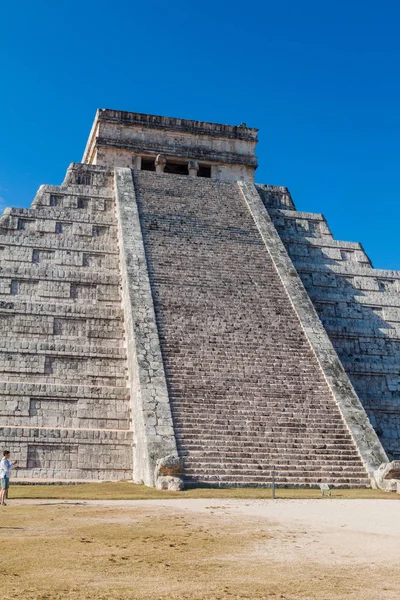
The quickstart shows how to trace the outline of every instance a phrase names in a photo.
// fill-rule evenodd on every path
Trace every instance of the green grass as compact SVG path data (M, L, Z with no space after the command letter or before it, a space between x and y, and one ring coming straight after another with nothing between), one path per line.
M176 492L161 491L141 485L137 485L129 482L102 483L79 484L73 485L19 485L15 482L10 489L10 499L44 499L81 500L130 500L183 498L203 498L207 499L220 498L243 499L271 499L271 489L259 488L232 488L224 489L200 488ZM400 494L384 492L380 490L364 489L332 489L332 499L385 499L400 500ZM277 488L276 493L276 499L317 499L322 497L319 489L295 489Z

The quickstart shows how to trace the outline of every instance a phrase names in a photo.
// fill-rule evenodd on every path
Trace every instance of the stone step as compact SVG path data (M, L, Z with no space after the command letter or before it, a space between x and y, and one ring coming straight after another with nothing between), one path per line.
M110 399L126 400L130 398L130 392L126 385L118 387L95 385L91 385L86 382L75 385L62 380L54 383L47 382L39 383L30 381L25 378L23 380L12 382L0 379L0 395L18 398L21 396L45 397L56 398L66 398L70 399L77 398Z
M321 409L317 411L312 408L304 407L300 405L294 405L290 411L283 411L281 405L272 405L264 404L261 399L258 406L246 406L229 409L220 408L211 404L205 409L187 410L183 409L179 410L175 406L171 406L174 417L177 421L188 422L194 421L195 423L199 419L203 422L208 420L220 420L226 422L245 421L247 417L251 422L258 419L262 421L273 418L275 423L276 421L289 422L301 422L301 420L309 422L310 419L318 423L324 416L325 411ZM326 415L327 425L341 424L343 427L343 421L339 412Z
M342 420L338 419L333 419L325 423L322 415L318 417L311 417L307 419L307 412L305 417L301 418L295 415L286 417L283 415L279 418L276 416L282 414L277 410L275 414L273 411L265 411L254 414L250 413L238 414L231 418L227 415L213 415L210 410L209 418L200 413L197 419L194 414L177 416L174 413L174 421L177 428L181 427L190 426L197 428L209 424L214 427L223 424L235 427L238 425L249 426L262 426L294 428L299 427L303 428L308 424L310 428L321 426L333 431L344 430L344 425Z
M223 418L224 415L210 415L208 419L198 415L197 419L193 413L187 416L182 413L177 417L173 412L175 426L178 428L184 426L190 426L191 424L217 426L221 425L240 426L254 426L271 425L274 427L305 427L303 426L317 427L320 425L327 430L332 430L343 429L343 422L340 418L334 419L324 420L322 414L319 419L313 418L290 416L277 419L273 412L260 412L257 414L249 414L247 411L242 414L235 415L235 418Z
M246 452L243 453L239 452L235 455L228 457L223 453L214 456L206 455L200 456L197 454L186 453L185 455L181 455L185 465L191 468L205 468L216 469L223 465L228 465L233 468L245 469L250 468L256 469L275 468L280 467L285 470L290 469L299 469L304 470L304 467L314 469L328 470L331 468L342 468L365 471L361 461L352 460L348 457L336 454L314 455L300 452L294 453L265 452L259 455L254 453L249 456Z
M111 469L104 459L107 455L109 449L106 445L103 450L100 444L97 448L95 446L87 449L90 454L95 454L99 451L105 451L104 455L99 457L99 460L95 463L88 461L87 467L83 466L79 468L75 468L71 466L67 458L63 462L62 457L52 456L52 462L57 466L51 467L47 465L43 467L30 467L26 469L18 468L18 479L13 477L14 483L18 483L23 484L32 480L38 483L42 481L66 483L72 481L83 483L92 482L132 480L132 468L130 464L119 467L114 463ZM38 460L34 462L32 464L39 464ZM44 452L43 457L46 456Z
M10 296L5 300L0 301L0 314L15 314L44 315L75 318L95 319L98 320L105 319L123 321L123 312L120 305L106 305L102 303L91 304L74 302L67 305L60 303L54 299L51 301L45 298L39 299L30 298L25 302L14 296Z
M14 483L21 485L31 485L46 484L50 485L57 484L69 485L75 484L92 483L95 481L99 484L110 480L106 478L106 473L104 473L104 479L90 479L80 478L82 479L63 477L40 477L34 478L31 476L26 476L20 472L16 471L13 475L13 479Z
M258 461L280 460L285 461L293 461L293 459L304 460L312 460L323 462L328 454L331 461L337 461L354 462L359 463L359 457L349 450L339 450L334 453L323 450L307 450L303 448L303 452L294 452L289 448L277 449L275 453L272 449L264 449L264 452L257 452L256 457L247 448L247 452L239 446L236 451L231 449L217 448L210 450L206 449L196 450L181 450L180 455L184 459L187 457L194 457L198 460L202 459L211 461L216 460L246 460L254 458Z
M211 411L216 414L220 413L228 416L233 413L256 412L272 409L275 413L278 408L282 415L299 414L297 413L306 411L317 414L326 414L326 418L333 419L341 418L339 411L331 411L327 413L326 409L330 406L328 402L311 399L307 401L303 401L301 397L294 400L290 406L285 406L284 399L273 397L267 391L264 397L250 400L246 400L239 398L214 395L216 397L201 401L183 401L173 397L170 408L178 414L198 414L198 410Z
M69 265L47 265L23 263L11 263L10 261L9 266L5 265L1 272L1 279L8 278L22 280L26 279L40 282L43 281L52 281L59 282L66 281L100 285L98 284L120 286L119 275L114 269L103 273L101 269L97 270L93 268L83 269L79 267L73 267Z
M189 478L199 477L200 476L208 479L214 477L220 479L226 478L257 479L272 479L273 473L273 466L263 469L258 469L251 466L240 468L234 466L221 464L217 467L209 467L209 465L199 466L193 467L189 465L185 467L185 476ZM316 465L314 469L310 467L296 468L292 466L281 466L275 468L275 475L276 479L283 478L313 479L326 478L336 479L348 477L368 480L364 470L351 468L347 469L331 465L331 468L323 468Z
M290 452L290 448L285 452L265 450L256 454L239 449L235 451L224 450L212 452L202 451L189 451L180 452L180 454L185 461L192 461L213 463L221 461L228 462L239 462L243 463L254 462L262 464L272 462L278 462L284 464L291 464L297 460L299 464L311 462L317 464L322 464L329 455L329 460L338 463L353 463L360 464L358 457L350 454L341 454L340 451L335 453L319 453L303 451L304 452Z
M119 256L118 249L115 244L100 237L80 239L76 237L68 237L59 235L47 237L47 235L44 237L36 233L36 235L22 236L17 231L10 233L0 229L0 245L11 246L15 248L34 248L48 250L57 250L95 252Z
M74 344L69 344L63 341L54 341L41 340L31 341L26 339L14 340L0 338L0 358L2 353L28 355L33 354L37 355L66 356L83 356L86 358L107 358L113 360L126 360L126 349L119 346L100 345L97 339L94 343L88 343L84 345Z
M331 411L327 413L326 409L330 407L330 402L322 400L320 401L316 398L309 398L305 401L300 397L296 397L293 401L290 406L285 405L285 400L281 397L275 397L272 392L266 392L264 396L256 399L244 399L240 397L229 397L216 393L214 397L207 398L200 401L196 398L186 401L173 397L171 401L171 409L179 414L198 414L199 410L211 411L216 414L220 413L228 416L232 413L239 412L239 413L252 411L255 412L272 409L275 413L278 408L282 415L294 413L295 414L306 411L318 414L326 414L326 418L333 419L341 418L339 411Z
M279 465L276 466L272 464L268 466L259 468L253 465L238 467L222 464L218 466L205 464L195 465L189 464L185 466L185 476L189 477L200 476L208 478L215 477L225 478L230 476L235 477L240 477L244 479L253 478L261 478L272 477L274 471L276 476L283 477L300 477L304 478L311 477L330 477L334 476L345 477L355 477L369 480L364 469L351 467L346 469L334 464L323 467L317 465L313 466Z
M266 402L248 405L242 405L238 402L237 404L233 404L229 407L224 407L223 404L218 405L212 403L191 408L180 407L176 407L175 403L171 406L172 412L176 418L193 418L202 417L202 413L208 414L209 413L215 416L215 418L243 418L246 414L251 418L263 417L272 414L282 418L295 419L299 414L316 418L314 419L323 418L325 414L327 421L334 423L342 420L340 414L332 414L326 415L326 411L321 407L317 410L311 406L295 405L292 410L282 410L281 403L273 404Z
M0 339L2 343L7 340L13 340L18 335L22 333L26 341L34 341L34 343L42 341L52 344L57 341L73 348L91 346L90 342L96 341L96 335L88 335L84 337L76 335L76 336L63 333L47 333L44 331L35 331L36 327L32 327L34 332L21 332L22 327L17 325L16 330L10 328L7 337L2 336ZM121 332L117 335L109 334L107 338L107 333L105 330L104 335L99 334L97 337L102 340L102 349L110 348L110 354L114 354L114 349L124 350L125 346L125 341Z
M240 415L244 412L255 413L265 410L271 410L275 413L278 411L283 414L292 412L295 414L307 412L308 413L313 413L318 416L328 412L327 418L334 420L341 417L338 410L330 410L328 413L329 404L321 403L317 405L314 400L303 403L301 399L292 402L291 407L286 407L284 402L273 399L269 400L268 396L268 392L258 398L246 403L240 401L240 397L236 397L233 395L213 399L206 403L200 402L196 402L196 398L190 398L185 402L181 402L177 403L175 398L172 399L171 408L177 416L182 413L182 415L191 414L195 415L202 412L209 412L212 414L232 415L238 411Z
M290 423L280 423L272 424L267 420L261 423L256 421L231 422L224 424L212 421L204 423L204 427L193 422L180 423L173 425L178 438L185 434L185 431L190 431L193 436L206 434L207 435L223 434L224 430L232 432L232 436L237 436L241 434L246 435L250 433L256 436L262 436L266 435L279 437L284 436L296 436L313 437L317 436L330 437L337 439L352 439L349 433L343 429L341 425L328 427L321 422L314 422L298 424Z
M125 373L121 373L116 376L112 374L103 373L104 370L99 369L99 374L86 374L82 371L74 375L63 373L62 377L68 385L74 385L78 386L82 381L83 377L85 380L85 384L92 386L108 386L111 388L126 387L127 383L127 377ZM29 372L29 378L30 382L42 385L43 384L58 384L61 377L60 373L55 375L55 376ZM24 373L20 370L16 373L3 370L3 372L0 372L0 377L8 376L7 377L10 383L19 382Z
M365 469L361 466L358 467L354 465L338 464L331 463L330 465L306 463L302 464L295 464L291 463L285 464L272 462L261 464L254 463L240 464L224 462L216 463L202 463L198 464L185 461L185 473L189 475L194 473L203 472L209 475L223 473L228 473L233 475L240 474L251 475L269 472L274 469L281 474L287 473L294 474L299 473L303 476L308 476L314 473L338 473L345 475L349 473L361 477L365 476Z
M111 429L107 430L99 429L90 429L68 428L60 429L49 427L14 427L0 427L0 439L9 439L18 440L30 444L32 443L43 444L44 442L58 444L62 442L70 444L78 444L82 441L89 444L95 444L99 443L106 444L116 443L129 445L132 441L133 435L132 431L128 430L119 430Z
M65 229L71 222L60 221L65 230L59 233L53 232L33 231L23 231L0 229L0 241L6 243L12 239L20 241L20 245L40 245L44 232L51 247L56 244L58 239L64 240L66 245L71 239L72 231L67 231ZM107 225L92 225L92 232L86 236L81 235L81 241L88 243L87 248L104 248L107 252L107 248L115 247L117 240L116 228L111 228ZM99 236L93 234L93 229L96 227L100 228L103 227L111 230ZM72 247L76 247L79 243L74 240ZM75 224L71 223L71 230ZM54 225L57 223L53 221Z
M95 431L99 432L103 432L106 434L110 432L128 432L131 437L132 432L128 427L124 428L120 428L116 427L112 428L100 427L102 428L86 427L67 427L49 426L27 425L12 425L11 427L3 426L3 428L12 429L14 432L31 430L47 432L58 432L56 431L64 432L64 431L68 432L72 431L79 432Z
M83 289L82 297L76 298L72 296L70 286L72 282L63 282L66 287L62 298L54 292L54 295L48 294L44 296L36 296L37 301L43 300L57 303L57 308L61 313L64 308L64 312L72 311L80 306L90 314L90 312L96 312L96 308L105 309L118 309L121 305L121 300L119 294L119 289L115 286L106 286L114 288L111 291L112 295L111 299L107 291L108 297L104 295L104 290L99 289L103 284L100 286L89 284L77 285L78 292ZM20 302L28 304L32 297L31 291L23 292L19 290L16 294L4 293L0 293L0 307L13 307L15 299ZM17 280L19 286L24 283L20 280ZM31 286L32 282L27 281L28 285ZM12 279L7 281L11 283ZM11 308L10 312L14 312Z
M399 372L399 362L398 357L385 357L385 361L375 360L374 356L369 355L365 356L358 355L355 361L354 357L350 358L343 356L341 358L343 365L347 372L354 374L366 374L364 375L376 374L386 376L398 376Z
M261 415L255 418L245 417L241 420L239 418L235 420L228 420L224 423L221 419L211 419L202 423L191 419L174 421L176 431L183 431L188 428L193 431L209 428L211 430L221 430L221 425L223 428L228 427L233 431L247 430L277 432L282 431L290 433L292 431L303 431L329 433L335 434L342 433L348 433L341 422L324 423L323 419L306 421L286 420L275 421L272 415Z
M67 267L71 272L75 271L78 275L82 274L83 279L85 273L92 273L95 267L82 264L82 253L75 252L78 264L72 264L72 259L67 261L61 257L54 256L45 260L44 259L37 263L33 261L31 257L24 257L26 260L19 258L14 260L2 259L2 266L7 273L6 277L13 277L13 272L17 273L15 278L19 278L18 271L22 265L28 267L29 265L36 264L45 265L52 268L57 267L63 268ZM114 268L103 266L101 266L101 277L105 276L108 280L113 277L118 266ZM32 277L35 278L35 271L33 271ZM67 251L71 254L74 251Z
M371 302L372 303L377 306L398 308L400 305L400 298L384 291L378 290L361 290L354 288L341 288L336 290L330 288L327 292L327 289L322 287L314 286L308 291L310 297L314 301L344 302L349 303L359 308L364 307L367 311L370 307ZM356 292L362 292L363 296L355 296Z
M237 377L238 384L230 384L229 380L220 382L215 381L211 387L210 377L215 371L208 365L203 367L203 374L204 380L201 387L193 381L194 372L187 366L187 371L183 376L180 372L178 377L170 377L173 384L173 396L179 402L183 403L192 400L197 401L204 400L209 402L213 397L223 399L233 396L256 399L262 397L268 397L269 392L274 398L282 389L282 382L273 376L274 363L265 364L247 363L245 372L229 372L229 378ZM326 402L330 396L329 392L320 385L316 384L312 386L307 382L297 377L292 380L290 389L298 399L305 397L311 400L319 397ZM259 381L260 369L263 365L267 369L263 374L262 391L258 386L261 382ZM224 364L215 362L215 366L223 368ZM184 395L185 388L190 396ZM233 357L227 357L227 362ZM201 390L202 396L198 397ZM179 372L184 368L180 367Z
M298 475L276 477L275 484L278 485L292 487L302 487L317 486L322 483L326 483L331 487L369 487L369 479L356 476L354 477L343 477L335 475L330 476L326 475L318 477L302 477ZM210 476L200 474L184 477L186 487L197 486L204 484L219 487L242 487L271 486L272 476L269 480L262 476L257 477L253 476L246 477L242 475L237 477L233 477L228 475L214 476Z
M321 442L316 440L305 445L301 440L294 442L287 437L280 440L276 440L265 438L261 438L256 444L252 439L234 440L229 438L216 440L209 437L196 442L189 437L184 444L177 442L181 450L190 452L194 450L202 451L207 447L219 447L228 446L231 448L239 448L252 449L254 452L265 451L277 452L288 448L291 452L295 449L300 452L311 452L314 450L324 450L328 452L333 450L337 452L344 450L348 450L352 447L347 440L343 442L337 441L333 443Z
M234 430L230 427L225 433L219 428L213 431L209 427L201 429L193 430L194 429L182 430L175 428L176 439L181 440L186 438L186 433L189 433L192 441L200 440L218 442L219 440L228 442L236 440L240 442L246 440L252 443L260 442L261 443L275 443L287 441L291 443L299 442L305 444L305 440L321 443L328 441L348 442L352 440L350 434L326 434L318 432L313 433L311 432L291 430L265 430L254 431L254 429L244 430Z
M213 430L207 427L203 430L193 431L189 429L184 432L175 429L176 439L180 442L185 439L185 432L190 433L191 443L206 441L211 441L216 444L220 443L241 442L248 442L254 445L258 444L263 444L272 445L286 442L291 444L295 443L302 444L305 446L309 443L349 443L352 439L350 435L315 432L304 430L287 430L279 431L246 429L234 430L230 427L226 433L220 432L220 428Z
M19 218L31 220L42 220L49 221L53 220L60 221L67 221L77 223L85 223L115 226L115 217L109 212L103 213L103 211L93 211L85 209L47 206L35 206L28 209L24 208L11 208L11 215Z

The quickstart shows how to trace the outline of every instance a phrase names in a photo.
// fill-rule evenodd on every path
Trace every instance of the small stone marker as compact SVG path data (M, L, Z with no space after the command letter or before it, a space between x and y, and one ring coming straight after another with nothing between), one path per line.
M325 495L325 491L327 491L330 493L327 495L331 496L331 490L328 484L319 484L319 485L321 491L321 495L323 496Z

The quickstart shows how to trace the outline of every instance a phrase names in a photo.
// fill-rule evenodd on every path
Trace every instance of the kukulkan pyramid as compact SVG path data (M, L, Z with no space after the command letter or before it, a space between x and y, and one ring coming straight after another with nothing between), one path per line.
M362 487L374 485L392 489L400 468L400 272L375 270L360 244L335 240L322 215L296 211L287 187L254 184L256 129L103 109L98 110L81 163L72 163L61 186L41 185L30 209L6 209L0 221L0 395L1 441L21 463L17 478L52 481L131 480L170 489L186 486L269 486L274 475L277 485Z

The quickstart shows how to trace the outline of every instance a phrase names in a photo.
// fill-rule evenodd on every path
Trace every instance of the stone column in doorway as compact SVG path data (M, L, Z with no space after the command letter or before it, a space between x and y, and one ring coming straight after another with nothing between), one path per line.
M199 168L198 162L194 160L190 160L188 166L189 176L192 177L197 177L197 175Z
M166 158L164 155L160 154L159 153L156 157L155 161L156 171L158 173L163 173L166 165Z
M137 170L141 170L142 162L142 157L139 155L133 155L132 160L132 168Z

